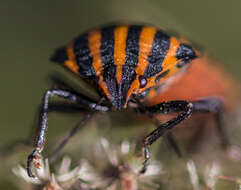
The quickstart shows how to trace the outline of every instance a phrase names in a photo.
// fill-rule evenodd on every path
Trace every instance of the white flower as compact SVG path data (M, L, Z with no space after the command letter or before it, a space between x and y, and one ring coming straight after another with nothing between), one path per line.
M92 183L92 188L97 188L112 190L120 189L124 190L151 189L156 189L160 186L152 181L157 178L161 176L160 175L164 173L162 167L161 163L154 160L153 159L148 167L148 171L144 174L140 174L139 172L142 167L143 160L140 158L135 156L135 150L136 148L135 143L131 143L128 141L123 141L120 146L112 144L105 138L101 138L96 144L94 149L95 156L98 161L105 166L98 169L96 166L95 172L98 177Z
M124 141L119 145L110 144L107 139L102 138L96 142L93 149L93 157L89 160L82 159L79 165L73 169L70 168L71 164L71 161L69 157L64 157L58 170L54 173L50 171L48 159L39 161L41 166L39 169L35 168L36 178L30 178L27 173L26 169L19 165L13 169L14 174L25 180L28 183L42 186L42 190L65 190L69 189L78 182L82 189L88 190L92 189L115 190L137 190L158 189L159 185L153 181L158 178L164 173L162 167L161 163L154 160L152 160L145 174L140 174L139 172L142 167L143 160L139 157L134 156L136 147L135 144L128 141Z
M60 165L59 171L58 169L56 173L56 174L51 172L50 169L48 159L42 160L40 160L41 167L38 170L36 167L35 171L36 177L34 178L29 177L27 173L26 169L19 165L15 168L13 168L13 173L23 179L28 183L39 185L43 187L42 189L45 190L62 190L67 189L69 188L85 174L86 170L86 164L81 165L83 166L78 166L72 170L70 169L71 161L69 157L64 157Z

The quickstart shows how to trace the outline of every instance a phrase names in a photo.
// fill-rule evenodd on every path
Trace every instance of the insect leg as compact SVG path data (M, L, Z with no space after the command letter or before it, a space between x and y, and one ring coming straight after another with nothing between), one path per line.
M182 157L182 153L174 136L170 130L167 134L167 135L164 136L164 140L166 143L168 145L174 150L178 157ZM139 109L135 111L140 112L145 112L145 107L140 100L142 98L144 98L140 96L134 99L135 101L138 105ZM151 118L156 126L159 126L160 125L160 121L154 117L153 118L153 114L149 112L145 113Z
M55 150L50 156L50 162L55 162L58 157L60 152L67 143L70 138L83 126L86 124L95 111L94 109L88 114L87 114L85 118L79 121L69 133L60 143ZM98 107L100 103L101 104L104 99L105 98L101 98L99 102L97 103L95 107ZM104 108L101 111L107 111L107 107L101 106ZM104 109L105 107L105 110Z
M163 138L166 144L172 148L179 158L182 157L182 153L180 147L179 147L174 135L172 135L174 134L170 131L169 130L167 134L163 136ZM157 119L153 117L153 114L149 114L149 118L150 116L154 121L155 125L158 127L160 125L160 121Z
M227 148L230 144L227 133L224 126L223 125L223 103L221 99L214 97L210 97L208 98L207 98L192 102L193 106L193 110L194 112L209 113L213 113L214 115L215 120L217 124L217 131L220 137L222 145L225 148Z
M158 126L158 128L153 131L148 135L145 137L143 145L143 149L144 161L143 166L140 172L141 173L145 173L146 170L149 163L150 156L149 149L152 144L160 137L166 132L174 127L182 121L189 117L191 114L193 110L193 104L189 102L185 101L171 101L167 102L164 102L150 107L146 107L145 110L138 110L141 112L143 111L155 114L165 113L174 112L180 112L176 117Z
M64 98L74 103L82 104L89 107L91 111L92 110L100 111L108 110L108 108L100 105L95 104L97 103L92 103L85 100L79 98L79 96L78 96L73 93L63 90L57 89L53 89L55 90L48 90L45 94L43 98L42 111L41 109L40 118L40 130L37 137L37 142L34 149L30 155L28 156L27 165L27 171L29 176L31 177L35 177L32 172L31 169L32 164L34 163L35 167L40 167L39 159L40 161L41 157L41 153L44 147L46 133L47 125L47 115L49 108L49 101L50 97L56 96Z

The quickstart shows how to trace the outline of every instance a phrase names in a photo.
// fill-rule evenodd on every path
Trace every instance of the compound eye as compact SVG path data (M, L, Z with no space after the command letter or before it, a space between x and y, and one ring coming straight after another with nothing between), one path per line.
M139 78L140 88L144 88L147 84L147 79L143 76L139 76Z

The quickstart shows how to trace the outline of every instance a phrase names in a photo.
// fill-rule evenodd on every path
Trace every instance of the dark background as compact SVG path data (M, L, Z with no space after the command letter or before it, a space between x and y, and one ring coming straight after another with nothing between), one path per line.
M241 26L240 22L241 14L241 1L193 1L189 0L181 1L167 1L153 0L149 1L141 0L132 1L128 0L116 1L104 1L96 0L82 1L78 0L74 1L51 1L31 1L1 1L0 6L0 21L1 25L0 34L1 67L0 71L1 91L0 108L1 121L0 146L17 138L26 136L26 132L31 124L35 110L40 101L45 90L50 87L46 79L49 73L56 69L60 69L56 65L50 62L49 58L55 48L68 42L74 37L87 29L110 22L123 20L139 22L145 22L173 30L204 46L207 51L223 61L228 72L233 73L235 77L240 79L241 59L240 48L241 50Z
M50 62L49 58L55 48L66 43L77 35L90 28L115 21L129 21L149 23L176 31L187 38L204 47L205 50L222 61L227 72L231 73L236 80L241 80L240 70L241 66L240 62L241 58L241 26L240 22L241 14L241 1L237 0L224 1L214 0L203 0L199 1L187 0L182 1L178 0L170 0L166 1L156 0L123 0L119 1L101 0L90 0L86 1L76 0L67 1L62 0L42 1L12 1L0 1L0 50L1 54L0 61L0 82L1 86L0 113L0 126L1 130L0 135L0 147L17 139L26 137L34 119L34 115L38 105L40 104L43 93L51 86L47 78L51 72L61 70L58 66ZM64 118L60 115L56 115L51 118L51 126L48 137L55 135L56 131L66 131L65 123L74 123L77 119L71 116Z

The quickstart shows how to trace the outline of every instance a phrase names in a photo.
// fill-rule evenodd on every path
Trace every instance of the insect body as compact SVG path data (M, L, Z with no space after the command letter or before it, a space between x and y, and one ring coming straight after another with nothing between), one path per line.
M152 87L160 84L160 80L165 80L179 71L181 66L187 63L191 60L197 57L196 53L191 46L182 43L175 38L170 36L154 27L133 25L127 26L111 26L100 29L94 30L82 35L65 47L58 49L52 59L62 64L83 78L92 81L100 88L100 92L104 94L115 108L119 110L126 106L127 103L133 95L138 95Z
M183 71L189 67L189 63L198 56L197 51L192 48L189 44L184 43L180 40L153 26L133 25L112 25L90 31L79 36L67 45L56 50L51 60L59 63L91 84L96 87L102 99L97 103L93 101L86 100L74 93L60 89L48 90L44 97L42 112L42 119L36 147L30 155L28 159L28 172L29 176L33 177L31 170L32 162L36 163L44 146L45 136L47 121L48 102L50 96L59 96L68 99L73 102L84 106L93 111L107 111L113 108L117 110L125 109L130 101L136 105L135 110L140 113L157 114L173 112L179 113L176 117L159 126L145 138L143 153L145 159L141 173L144 173L147 167L149 159L149 149L150 145L166 132L190 116L192 112L210 112L219 113L221 102L217 99L212 98L194 102L190 102L185 100L178 100L162 102L152 106L145 105L145 97L147 97L150 90L158 86L163 86L173 80L174 76L184 73ZM221 127L219 120L219 115L217 118L222 136L226 139Z

